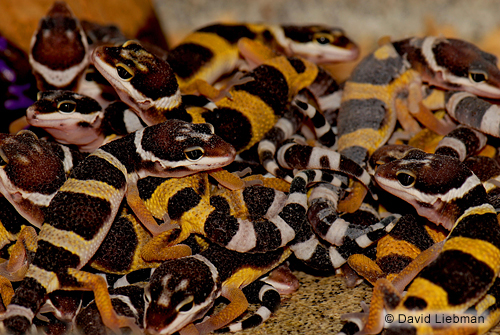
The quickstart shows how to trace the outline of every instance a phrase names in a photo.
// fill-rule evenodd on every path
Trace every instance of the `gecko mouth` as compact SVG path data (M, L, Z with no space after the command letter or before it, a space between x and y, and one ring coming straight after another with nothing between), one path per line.
M56 113L41 113L37 110L35 108L29 107L26 113L27 122L34 126L46 128L59 128L68 126L73 125L79 125L77 126L85 125L86 127L90 127L98 121L100 113L81 114L73 115L67 115Z

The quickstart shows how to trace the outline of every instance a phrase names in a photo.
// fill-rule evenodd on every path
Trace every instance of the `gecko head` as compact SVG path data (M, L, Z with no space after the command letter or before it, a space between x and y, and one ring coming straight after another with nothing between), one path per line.
M448 39L432 37L427 37L423 43L423 54L435 75L430 78L429 83L446 89L466 91L482 97L493 98L500 98L500 70L497 66L497 58L492 54L486 52L480 49L475 45L466 41L457 39Z
M104 114L101 107L97 101L87 96L70 91L59 90L39 91L37 101L27 109L27 120L30 125L37 127L42 128L54 137L58 142L66 144L72 144L81 146L92 142L101 135L100 127Z
M39 140L35 134L30 131L23 130L14 135L10 135L4 134L0 139L0 166L2 183L15 188L15 190L29 193L36 192L43 194L51 194L57 191L66 178L62 161L45 141Z
M146 307L144 319L144 327L147 334L171 334L181 329L196 320L202 318L212 306L216 298L220 293L219 277L214 265L205 258L199 255L195 255L172 260L168 260L155 270L145 290Z
M486 196L485 191L479 179L463 164L457 159L452 157L439 155L428 154L418 149L409 151L404 157L382 165L377 168L374 177L378 185L388 192L406 201L416 208L418 213L436 224L440 224L450 230L460 214L460 200L472 190L477 197Z
M181 96L174 72L167 62L144 48L138 42L131 40L120 46L101 46L96 48L91 55L91 62L96 68L114 88L122 101L126 103L149 125L157 123L157 114L162 114L163 111L172 109L181 106Z
M284 48L295 55L303 57L310 61L318 64L331 63L355 60L359 55L359 48L353 41L348 38L343 30L339 28L322 25L282 25L283 33L282 37L277 36L277 42Z
M136 132L135 140L137 153L141 156L142 160L151 164L146 163L145 167L149 173L162 177L184 176L198 172L219 168L229 164L234 160L236 153L234 147L215 134L213 126L207 123L195 124L179 120L169 120L157 125L148 127Z
M78 80L83 73L89 62L88 55L88 42L84 31L78 19L64 1L56 1L45 16L40 21L37 29L33 35L31 40L29 60L37 79L38 90L59 89L65 89L74 90L78 85Z

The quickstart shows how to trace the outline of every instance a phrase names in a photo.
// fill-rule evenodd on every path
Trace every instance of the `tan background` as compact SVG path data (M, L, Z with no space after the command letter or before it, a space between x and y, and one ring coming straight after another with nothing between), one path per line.
M477 39L498 26L498 15L500 8L500 2L496 0L392 0L373 0L369 1L357 0L247 0L240 1L222 0L153 0L159 14L163 19L163 26L174 35L181 35L196 27L218 20L260 21L276 23L321 23L343 27L351 35L357 39L365 37L379 37L385 35L390 35L397 38L420 33L426 29L426 19L433 18L439 26L452 25L463 38Z
M349 36L361 46L362 55L369 53L376 47L378 39L383 36L391 36L394 40L416 35L430 34L437 35L442 34L448 37L460 37L476 43L484 49L500 56L500 1L496 0L341 0L245 0L241 1L223 0L153 0L163 27L173 45L194 28L218 21L234 21L285 23L320 23L343 28ZM335 76L340 79L345 79L350 72L354 64L333 67Z
M126 35L133 37L139 29L144 25L148 18L152 13L152 6L150 0L65 0L69 5L77 17L81 19L93 20L99 23L117 23ZM0 0L0 33L12 41L25 50L28 50L31 36L36 28L39 20L46 13L53 3L53 0Z
M395 39L424 34L442 34L448 37L460 37L476 43L485 50L500 55L500 30L498 14L500 10L500 0L413 0L409 1L393 0L250 0L237 1L229 0L66 0L79 18L93 20L102 23L116 23L128 37L134 38L139 29L143 27L154 12L158 14L161 26L170 44L174 45L193 29L218 21L229 22L237 21L283 23L319 23L342 27L351 38L361 46L362 55L369 53L376 47L377 40L383 36L390 36ZM27 51L31 36L41 16L45 14L53 0L0 0L0 32ZM347 77L355 63L332 67L335 76L341 80Z

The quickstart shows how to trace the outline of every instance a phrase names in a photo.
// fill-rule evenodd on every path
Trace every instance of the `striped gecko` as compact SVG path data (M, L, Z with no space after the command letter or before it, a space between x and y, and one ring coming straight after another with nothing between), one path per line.
M71 91L63 90L39 91L37 101L26 109L26 120L31 126L44 129L48 133L59 143L70 145L76 145L81 152L91 152L111 140L140 129L146 126L134 112L124 103L120 101L116 101L108 105L105 109L94 99L88 96Z
M469 92L483 97L494 98L500 97L500 71L496 65L496 57L481 50L472 44L461 40L430 37L412 38L385 44L361 61L352 73L350 79L346 82L338 117L338 151L360 163L365 162L372 153L389 139L398 120L406 131L414 133L421 129L413 117L435 131L444 135L454 128L453 124L445 123L436 119L422 104L422 82L448 90Z
M206 93L214 90L209 86L213 84L221 77L229 74L238 68L242 62L240 54L242 50L238 42L243 38L263 43L279 54L287 56L299 56L317 64L355 60L359 54L359 48L347 37L342 29L319 25L287 25L245 24L223 24L217 23L199 29L190 34L168 54L167 60L171 65L176 74L182 94L192 94L198 91L204 92L208 97L214 98L214 93Z
M201 103L202 111L184 108L178 84L169 64L147 51L135 41L129 41L118 47L97 47L91 57L91 61L116 90L122 100L131 106L144 122L150 125L167 119L176 118L194 122L210 122L215 128L217 134L235 147L239 154L257 143L273 127L280 117L285 114L287 106L299 91L313 83L318 73L317 67L312 63L305 60L299 63L282 56L269 58L243 77L253 79L243 84L233 86L229 92L232 98L226 97L214 103Z
M408 315L427 314L434 316L441 314L454 314L461 315L469 308L480 302L488 293L500 270L500 228L495 209L488 201L485 189L479 179L455 158L446 156L428 154L417 149L410 149L403 153L401 158L379 166L375 173L375 179L382 188L412 204L419 214L451 231L442 245L438 244L426 251L426 255L409 265L402 274L390 282L385 279L380 279L376 282L370 312L361 334L380 332L384 326L382 316L385 307L389 313ZM439 325L426 323L412 324L396 322L386 331L391 334L406 332L427 334L440 331L452 334L458 329L452 327L438 330ZM401 298L399 294L419 270L420 272L408 288L405 296ZM467 329L465 324L460 326L464 333L474 332L474 325L468 324L471 328ZM484 326L483 332L492 326L498 321L494 319ZM433 259L429 265L424 265Z
M229 163L234 159L234 148L213 134L213 128L206 124L193 125L179 120L172 120L150 127L145 128L106 145L97 150L77 166L51 201L39 237L38 246L33 261L2 318L5 330L20 333L27 331L46 294L58 289L93 290L105 324L116 332L120 327L129 326L136 330L136 325L127 318L119 317L112 310L107 292L107 288L102 278L80 270L92 257L105 237L125 195L129 198L138 179L151 175L160 177L188 175L203 170L216 168Z

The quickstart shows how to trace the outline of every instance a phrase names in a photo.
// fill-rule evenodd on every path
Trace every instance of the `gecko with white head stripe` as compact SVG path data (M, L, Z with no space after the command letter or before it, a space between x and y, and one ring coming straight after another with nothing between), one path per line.
M97 250L114 220L123 198L130 195L136 187L135 183L140 175L166 176L185 176L206 168L215 168L228 164L234 159L235 153L234 148L211 133L211 127L204 124L193 125L179 120L172 120L144 129L140 134L134 133L103 146L88 157L76 167L51 202L47 210L47 216L40 232L37 251L25 277L7 310L2 316L4 326L12 331L23 332L30 326L33 314L37 311L47 293L59 288L94 290L100 311L106 325L115 330L122 326L137 327L130 320L117 316L111 308L109 297L100 295L106 288L102 278L80 270L90 259ZM174 141L180 130L184 131L189 128L193 134L201 133L212 134L207 141L202 141L198 135L180 143ZM136 138L140 138L142 150L149 159L145 161L136 151ZM26 302L23 298L25 292L30 292L35 299ZM74 185L86 185L82 189Z
M423 252L395 278L390 283L385 277L376 281L369 315L352 314L344 317L349 320L359 319L363 320L359 334L375 334L380 332L384 325L381 317L386 309L392 313L409 315L413 313L435 315L440 313L461 315L469 308L473 307L495 290L495 280L500 270L500 226L495 209L489 202L486 192L481 182L468 168L455 158L448 156L428 154L419 150L406 147L399 151L397 159L380 156L389 163L378 166L375 173L375 179L382 188L412 204L419 214L452 231L446 239ZM398 322L388 326L387 334L398 334L404 331L414 334L431 334L440 333L454 334L455 328L447 326L443 328L438 325L423 323L411 324ZM482 333L498 322L498 317L491 317L485 325L463 324L460 329L467 333ZM477 306L472 315L477 316L485 310ZM411 282L406 294L402 298L401 291Z
M417 38L415 37L384 44L360 62L345 85L338 117L339 151L360 164L366 162L371 154L389 139L398 120L407 132L416 133L421 129L414 117L420 122L441 135L445 135L454 128L454 124L437 120L422 103L422 83L453 91L466 91L483 97L494 98L500 97L500 71L496 64L496 57L481 50L471 43L462 40L431 37ZM470 126L482 119L469 114L469 123L459 120Z
M33 35L30 47L29 60L37 80L38 90L59 89L76 89L83 74L89 63L88 54L88 45L85 33L81 26L79 21L74 15L66 3L62 1L56 1L50 9L46 16L40 20L38 28Z

